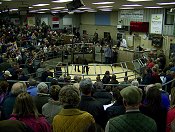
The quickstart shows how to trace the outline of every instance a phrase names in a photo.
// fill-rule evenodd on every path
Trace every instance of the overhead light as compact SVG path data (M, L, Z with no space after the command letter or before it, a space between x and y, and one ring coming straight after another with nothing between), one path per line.
M127 7L129 8L119 8L120 9L126 10L125 9L127 10L132 9L133 9L135 8L131 8Z
M99 8L112 8L114 6L98 6L100 7L96 7Z
M29 9L32 9L34 7L29 7Z
M63 9L64 11L68 11L68 9Z
M1 2L0 2L1 5L3 3Z
M38 12L36 13L41 13L42 14L46 12Z
M89 7L81 7L77 9L83 10L92 9Z
M50 8L54 10L57 9L62 9L66 7L53 7L55 8Z
M13 0L1 0L7 2L11 1Z
M133 2L143 2L150 1L154 1L152 0L128 0L126 1Z
M18 9L10 9L10 11L18 11Z
M28 12L34 13L32 12L37 12L39 10L32 10Z
M51 9L38 9L41 11L46 11Z
M51 2L58 3L70 2L74 0L55 0Z
M159 5L174 5L175 3L175 2L167 2L163 3L156 3Z
M36 6L37 7L51 5L49 4L36 4L31 6Z
M102 8L104 9L100 9L98 10L105 11L112 11L112 8Z
M65 13L63 12L69 12L65 10L59 12Z
M141 6L143 5L135 4L131 4L127 5L123 5L121 6L125 6L128 7L126 6L135 7Z
M143 8L154 9L161 8L163 7L145 7Z
M114 4L116 2L94 2L96 3L91 3L97 5L110 4Z
M169 12L172 13L175 9L175 8L171 8Z

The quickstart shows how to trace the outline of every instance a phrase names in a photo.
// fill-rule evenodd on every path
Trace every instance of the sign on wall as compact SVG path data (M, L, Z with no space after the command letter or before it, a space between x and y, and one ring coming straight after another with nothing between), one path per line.
M143 19L144 11L142 10L121 10L121 14L120 17L124 19Z
M53 28L59 28L59 18L57 17L52 17L52 22Z
M150 33L157 34L162 34L162 30L163 20L163 14L152 14L151 17L151 29Z

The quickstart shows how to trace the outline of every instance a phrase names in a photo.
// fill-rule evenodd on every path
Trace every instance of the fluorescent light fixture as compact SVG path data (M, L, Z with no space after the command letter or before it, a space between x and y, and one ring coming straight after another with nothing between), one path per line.
M68 9L63 9L64 11L68 11Z
M34 7L29 7L29 9L32 9Z
M31 12L37 12L39 10L30 10L32 11L28 11Z
M175 3L175 2L168 2L164 3L156 3L159 5L174 5Z
M152 0L128 0L126 1L133 2L143 2L150 1L154 1Z
M145 7L143 8L153 9L162 8L164 7Z
M74 0L55 0L51 2L58 3L70 2Z
M94 12L98 12L95 10L88 10L87 12L93 13Z
M126 10L131 9L135 9L133 8L127 7L129 8L118 8L121 9Z
M0 2L1 5L3 3L1 2Z
M96 8L112 8L114 6L99 6Z
M10 9L10 11L18 11L18 9Z
M59 12L65 13L63 12L69 12L65 10Z
M135 4L131 4L127 5L121 5L126 7L128 6L131 7L136 7L141 6L143 5Z
M36 4L31 6L36 6L37 7L51 5L49 4Z
M55 8L50 8L54 10L57 9L62 9L66 7L53 7Z
M39 9L39 11L46 11L51 9Z
M38 12L36 13L41 13L42 14L46 12Z
M112 11L112 9L108 8L110 9L107 8L105 9L99 9L102 11Z
M56 11L51 11L51 13L59 13Z
M5 1L8 2L13 0L3 0L1 1Z
M83 10L92 9L89 7L81 7L77 9Z
M60 12L62 10L53 10L50 12Z
M110 4L114 4L116 2L96 2L91 4L99 5Z

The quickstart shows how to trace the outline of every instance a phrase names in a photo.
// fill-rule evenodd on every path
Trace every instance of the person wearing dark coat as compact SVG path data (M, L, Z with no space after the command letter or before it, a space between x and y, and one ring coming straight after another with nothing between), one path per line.
M2 104L2 119L9 119L11 114L12 114L14 104L15 104L16 97L17 97L19 93L20 95L20 93L25 91L24 87L23 89L23 84L21 83L14 83L11 90L10 94L5 98Z
M161 92L156 86L152 85L152 87L150 87L146 93L146 103L140 106L140 109L141 113L142 113L151 118L154 119L157 125L157 132L165 132L166 128L166 120L167 110L166 108L162 106L161 101Z
M102 104L94 98L91 96L92 86L92 81L88 78L86 79L84 79L80 81L80 89L82 93L81 100L79 104L79 109L85 111L86 111L92 115L93 115L94 118L97 125L98 126L99 126L104 129L105 127L105 125L107 121L106 117L106 113L105 112Z
M103 84L108 84L109 83L111 78L110 73L109 71L106 71L104 76L102 80Z
M113 88L112 94L113 92L114 104L106 109L107 114L108 118L109 119L114 117L117 116L121 115L125 113L125 108L123 104L123 99L121 95L120 96L120 92L116 87L114 90Z
M49 95L47 94L48 92L48 88L47 84L46 84L43 82L42 82L38 84L37 87L38 91L37 96L34 96L33 99L35 103L39 113L42 114L42 109L43 105L47 103L49 99Z

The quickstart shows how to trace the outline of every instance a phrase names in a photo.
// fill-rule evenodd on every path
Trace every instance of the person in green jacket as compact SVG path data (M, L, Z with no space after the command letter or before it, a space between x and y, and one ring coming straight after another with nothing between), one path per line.
M156 124L154 120L149 117L144 115L145 114L140 113L139 108L142 98L142 91L138 88L135 86L128 86L120 91L121 95L123 98L123 102L126 109L126 113L123 115L118 116L110 119L107 124L105 130L105 132L156 132L157 130Z

